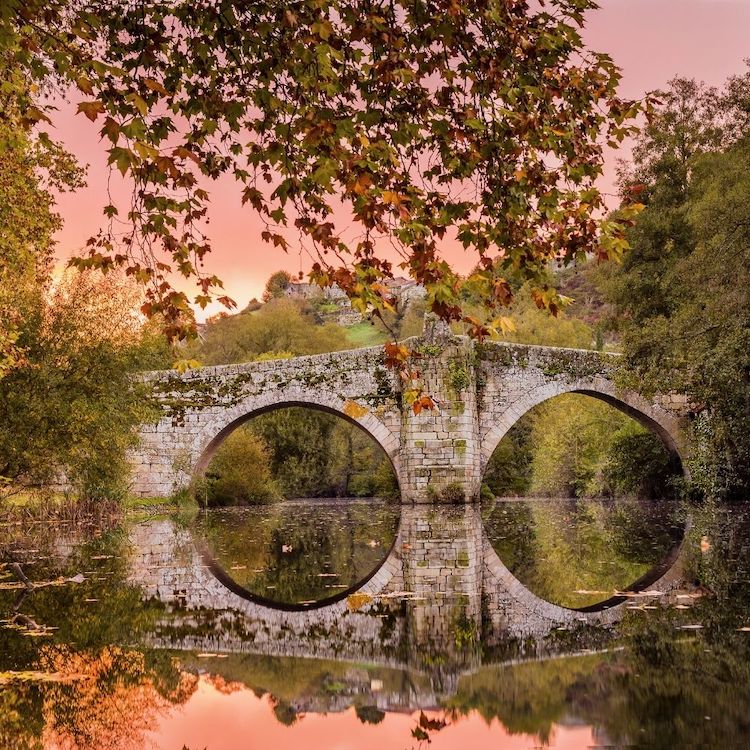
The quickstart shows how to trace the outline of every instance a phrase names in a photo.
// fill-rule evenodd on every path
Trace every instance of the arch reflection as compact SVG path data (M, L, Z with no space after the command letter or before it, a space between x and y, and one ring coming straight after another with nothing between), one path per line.
M485 534L492 548L508 572L533 594L543 600L567 609L583 612L595 612L610 608L627 600L626 594L645 591L665 575L678 559L689 524L687 513L680 502L671 500L601 499L581 498L499 498L483 510Z
M359 501L326 499L322 500L287 501L253 508L214 509L196 519L191 531L196 546L210 572L229 590L247 600L273 608L294 611L323 607L340 601L366 584L382 566L391 553L397 536L400 516L398 504L372 499Z

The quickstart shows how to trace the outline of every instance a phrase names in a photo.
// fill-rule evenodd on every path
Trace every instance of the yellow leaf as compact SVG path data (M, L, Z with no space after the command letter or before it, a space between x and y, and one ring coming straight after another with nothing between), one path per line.
M199 361L192 359L181 359L183 360L178 360L173 363L173 369L177 370L179 373L183 374L189 370L197 368L201 366L201 364Z
M493 327L500 330L504 334L511 333L516 331L516 327L514 322L511 318L507 317L498 317L493 323Z
M353 419L357 419L362 417L368 413L368 409L364 407L352 400L346 400L343 409L344 414Z

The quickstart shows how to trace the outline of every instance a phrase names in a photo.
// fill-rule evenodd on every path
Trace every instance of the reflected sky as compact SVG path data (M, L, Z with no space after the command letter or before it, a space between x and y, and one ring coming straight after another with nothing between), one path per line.
M291 726L285 726L278 721L273 712L273 702L267 697L258 697L242 686L213 685L210 677L202 676L196 692L182 708L161 720L159 728L147 737L159 747L180 748L186 736L190 738L189 748L210 748L214 750L236 750L240 748L304 748L308 750L332 750L350 748L369 750L397 749L420 746L410 732L418 723L419 713L387 713L378 725L362 724L352 707L338 714L306 714ZM498 720L485 721L475 710L468 715L459 717L443 730L431 734L430 747L436 749L495 748L499 750L526 750L537 745L536 737L528 734L510 734ZM570 750L598 746L590 726L556 726L553 730L549 747Z

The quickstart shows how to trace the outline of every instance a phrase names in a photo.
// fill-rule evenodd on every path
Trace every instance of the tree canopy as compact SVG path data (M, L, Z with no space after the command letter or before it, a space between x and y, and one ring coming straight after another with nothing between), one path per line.
M660 112L639 139L632 168L623 174L623 185L638 184L645 208L629 237L632 247L621 267L613 269L605 288L612 302L630 379L643 391L674 391L688 395L694 416L693 427L696 449L691 468L692 480L708 495L725 494L744 496L750 484L750 278L750 74L732 77L723 89L711 89L679 78L671 83Z
M563 301L541 276L552 258L618 257L627 245L623 233L638 205L631 205L615 218L596 218L604 203L595 182L602 170L604 144L617 144L631 133L639 105L616 96L620 72L607 55L586 50L580 31L595 0L482 0L476 3L459 0L299 0L289 3L223 1L200 4L155 0L134 4L125 0L9 0L0 9L0 52L8 68L21 71L30 85L18 91L16 105L26 126L42 125L55 114L40 92L52 82L78 89L78 112L96 124L105 141L110 165L133 182L129 206L105 205L106 226L90 243L84 265L106 268L120 264L150 288L146 312L163 314L169 336L182 336L190 326L189 299L171 286L170 273L198 280L201 290L194 302L205 306L222 284L203 265L211 248L206 225L210 181L228 173L237 180L243 198L267 223L261 238L283 251L297 245L315 257L312 278L322 284L338 283L360 310L383 310L394 304L382 282L394 273L383 246L395 246L402 268L427 287L430 309L447 320L466 319L475 335L490 333L498 324L489 319L513 297L506 275L515 268L535 283L534 303L555 313ZM453 237L478 260L477 271L466 281L441 257L440 241ZM485 320L463 315L460 292L467 283L480 290L489 312Z

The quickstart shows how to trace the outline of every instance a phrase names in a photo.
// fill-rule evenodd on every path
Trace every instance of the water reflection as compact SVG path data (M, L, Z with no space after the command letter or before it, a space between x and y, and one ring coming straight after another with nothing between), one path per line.
M562 606L577 609L589 607L615 597L618 592L640 590L653 583L673 560L685 532L687 513L680 503L668 500L648 501L629 499L560 499L499 499L485 508L483 514L486 532L493 548L512 574L539 597Z
M233 748L245 745L250 735L258 746L387 748L424 747L428 736L434 748L621 747L746 747L750 736L750 512L743 508L704 508L693 511L694 524L685 551L681 586L662 596L632 597L619 623L553 619L554 610L538 609L511 585L500 592L488 566L490 548L477 508L405 508L392 556L359 596L316 610L284 612L236 597L205 568L195 547L193 524L164 518L110 529L0 528L0 748ZM10 567L16 561L38 586L27 592ZM654 520L648 505L640 520Z
M364 582L382 563L389 553L396 537L399 515L399 505L374 500L366 501L289 501L268 506L216 510L200 514L191 530L204 553L204 557L218 575L238 593L280 604L307 605L334 599Z

